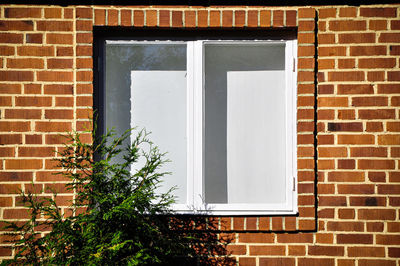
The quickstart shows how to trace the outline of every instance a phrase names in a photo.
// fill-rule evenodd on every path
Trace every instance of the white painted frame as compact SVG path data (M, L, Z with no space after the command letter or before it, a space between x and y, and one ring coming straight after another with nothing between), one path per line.
M297 59L297 40L263 41L265 40L232 40L210 41L204 40L188 41L184 42L180 41L136 41L108 40L107 43L130 44L146 43L151 44L178 44L187 43L187 49L187 162L187 204L175 204L171 207L176 213L185 214L228 215L283 215L296 214L298 211L297 200L297 69L296 65ZM286 204L204 204L203 197L204 147L204 100L204 43L231 44L255 44L264 43L268 44L279 43L285 43L286 115L286 167L287 171L286 178Z

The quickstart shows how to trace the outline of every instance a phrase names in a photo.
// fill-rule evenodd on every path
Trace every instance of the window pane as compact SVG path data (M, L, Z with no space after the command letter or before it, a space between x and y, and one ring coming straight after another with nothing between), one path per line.
M144 128L152 132L150 139L160 148L161 152L168 152L167 157L172 161L159 171L173 172L165 177L159 192L164 192L174 186L178 186L174 193L177 197L177 203L186 203L186 146L186 44L168 44L164 43L154 44L145 43L141 44L124 42L125 43L110 43L106 44L106 124L107 128L115 127L119 134L132 127Z
M284 203L286 191L285 176L285 148L286 132L285 125L286 121L285 108L285 43L269 44L252 42L236 44L205 44L205 96L204 103L205 115L204 172L205 202L210 203Z

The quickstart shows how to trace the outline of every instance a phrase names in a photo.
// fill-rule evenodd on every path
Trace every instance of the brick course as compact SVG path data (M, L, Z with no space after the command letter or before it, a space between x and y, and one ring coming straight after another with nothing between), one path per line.
M88 118L92 112L93 94L92 52L93 26L115 26L157 28L188 28L193 30L203 28L253 28L277 30L296 27L298 31L298 189L299 215L295 217L220 217L221 230L228 230L235 238L228 248L240 265L399 265L400 178L399 174L400 142L399 110L400 100L400 5L371 6L265 7L119 7L97 6L90 7L26 6L0 5L0 148L1 162L0 183L0 220L26 219L27 213L18 203L18 189L43 190L43 195L50 195L53 188L60 193L59 204L65 211L72 197L65 189L65 178L55 175L55 165L51 160L66 139L59 135L67 130L83 130L87 128ZM0 259L13 255L4 237L0 234ZM317 193L318 206L313 196ZM315 187L316 169L318 181Z

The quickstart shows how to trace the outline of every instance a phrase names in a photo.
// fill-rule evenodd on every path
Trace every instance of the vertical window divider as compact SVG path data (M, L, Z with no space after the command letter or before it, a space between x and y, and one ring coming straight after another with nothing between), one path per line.
M204 184L203 171L203 129L204 125L203 120L204 116L203 103L203 41L197 40L192 42L193 52L193 81L192 85L194 93L193 92L194 98L194 130L193 135L194 145L194 149L193 190L193 203L195 210L200 210L204 209L204 197L203 188Z

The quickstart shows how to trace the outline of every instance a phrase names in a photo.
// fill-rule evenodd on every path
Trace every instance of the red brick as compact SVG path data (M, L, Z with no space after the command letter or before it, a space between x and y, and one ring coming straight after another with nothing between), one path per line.
M332 172L329 172L328 176L328 180L331 182L361 182L365 180L364 174L363 172L343 171L336 171Z
M312 234L300 233L296 234L278 234L277 237L277 242L280 243L312 243L313 239L313 238Z
M15 157L15 151L14 147L0 147L0 157Z
M350 71L342 72L336 71L338 72L329 72L328 75L328 80L331 81L361 81L365 80L365 77L364 72L358 71Z
M319 196L319 206L346 206L346 199L345 197L331 196Z
M255 255L285 255L286 249L286 247L284 246L277 246L275 245L271 246L260 245L256 246L251 246L249 247L249 251L250 255L254 256Z
M71 85L65 85L48 84L44 85L44 94L52 94L50 95L56 94L69 95L73 94L73 86Z
M31 8L5 8L4 13L6 18L40 18L41 16L41 8L35 8L29 7Z
M339 219L354 219L355 217L355 210L353 209L339 209L338 215L339 213Z
M10 119L40 119L41 117L41 110L33 109L6 109L5 112L5 118Z
M396 94L400 93L400 84L379 84L378 87L378 93L381 94Z
M335 42L335 35L333 34L318 34L318 43L321 44L334 44Z
M385 255L385 248L383 247L348 247L348 256L351 257L384 257Z
M244 243L273 243L275 238L274 235L265 233L240 233L239 236L239 242Z
M364 223L360 222L341 222L343 221L337 222L333 222L333 221L331 222L327 222L327 230L332 231L364 231Z
M15 102L16 102L16 106L35 106L39 107L46 106L51 106L52 102L52 101L51 97L32 96L19 96L21 97L16 97Z
M22 43L23 39L24 39L24 35L19 33L8 33L2 32L4 33L0 33L0 43Z
M337 9L335 8L322 8L318 10L318 14L320 19L325 18L337 17L336 16Z
M307 21L309 20L305 21L299 20L298 25L298 30L301 31L313 31L315 28L315 22L313 21Z
M47 18L61 18L62 16L62 8L45 8L44 11L44 17Z
M121 26L132 26L132 11L130 10L121 10Z
M366 184L348 185L346 185L342 184L338 185L338 190L339 194L374 194L375 190L375 186L371 184Z
M23 169L38 169L42 168L42 160L38 159L9 159L5 161L5 168L8 169L22 170Z
M246 255L246 245L228 245L226 248L227 252L233 255Z
M91 71L77 71L76 76L76 81L92 81L93 79L93 72Z
M336 246L309 246L308 249L308 253L309 255L326 256L343 256L344 254L344 247Z
M95 19L94 22L95 25L101 26L107 24L105 23L106 15L106 10L102 9L95 9L94 12ZM143 26L142 24L141 26Z
M247 26L250 27L257 27L258 25L258 23L259 11L253 10L247 12ZM287 11L287 24L288 26L292 26L292 19L293 17L291 13L289 15ZM294 23L296 23L296 13L298 12L295 12Z
M350 55L353 56L362 56L381 55L386 55L387 53L386 46L353 46L351 47L350 48Z
M22 209L5 209L3 213L3 218L6 219L26 219L30 218L30 215L28 211L24 208Z
M160 10L159 13L159 26L162 27L170 27L170 11L168 10Z
M44 68L44 63L43 59L35 58L18 58L12 59L14 58L8 58L7 61L7 67L10 68L33 68L40 69Z
M56 106L69 107L73 107L74 103L74 99L71 97L56 97Z
M384 81L385 79L385 72L383 71L369 71L367 74L367 80L370 81Z
M390 42L396 43L400 42L400 33L381 33L379 38L379 42L385 42L392 43Z
M382 17L386 18L391 17L396 17L396 8L385 8L379 7L381 8L360 8L360 16L367 17Z
M61 183L57 183L55 184L45 184L45 192L48 193L70 193L71 191L67 189L66 184Z
M386 204L386 199L381 197L374 197L371 196L367 197L350 197L350 206L385 206Z
M117 26L118 24L119 10L109 9L107 11L107 25L110 26Z
M339 11L339 17L356 17L357 13L357 8L353 7L343 7L345 8L340 8Z
M359 209L358 212L358 216L360 220L395 220L396 218L396 211L393 209Z
M71 34L53 33L49 33L47 34L46 35L46 43L49 44L72 44L73 42L73 35Z
M386 30L387 28L387 21L385 20L370 20L369 23L369 29L372 30L376 30L374 31L381 30Z
M338 62L339 69L350 69L355 68L355 60L353 59L339 59Z
M73 56L73 48L71 47L57 47L56 55L59 56Z
M358 169L394 169L395 167L395 161L393 160L371 160L362 159L358 160Z
M361 119L370 119L368 120L375 119L394 119L395 117L395 110L393 109L374 109L376 110L370 109L364 109L358 111L360 120Z
M315 9L313 8L299 8L298 11L298 17L301 18L315 18Z
M273 27L280 27L284 26L283 15L284 17L284 12L280 10L274 10L273 13L273 17L272 24L273 22ZM299 23L300 25L300 22Z
M64 59L50 58L52 59L47 59L47 67L50 69L59 69L72 68L73 66L73 60L71 59Z
M348 43L375 43L375 37L376 37L375 33L352 33L348 34L339 34L339 43L343 43L341 44Z
M400 248L390 248L389 247L388 252L389 257L393 257L398 258L400 257Z
M386 97L353 97L352 100L352 106L387 106L388 104L388 98Z
M369 84L352 84L340 85L339 83L338 88L338 94L372 94L374 93L373 86Z
M33 72L31 71L13 71L7 70L9 71L0 71L0 81L33 81Z
M92 21L83 21L80 20L76 21L76 30L79 31L91 31L93 26Z
M48 56L54 56L54 48L51 46L22 46L17 48L17 54L21 56L41 56L39 57Z
M233 11L229 10L229 12L227 9L226 11L222 11L222 26L225 27L232 27L233 23Z
M271 11L269 10L264 10L260 11L260 26L263 27L270 27L271 25Z
M385 194L383 195L390 194L400 194L400 185L390 184L392 185L378 185L378 194Z
M332 31L361 31L366 30L366 21L360 20L362 21L351 20L353 21L344 21L338 20L340 21L330 21L329 24L329 29Z
M369 260L362 259L358 260L358 266L394 266L396 265L396 261L392 260L393 261L387 260Z
M61 21L51 20L48 20L44 21L37 21L37 30L40 31L72 31L73 29L73 23L69 21Z
M22 135L18 134L0 134L0 144L4 145L9 144L22 144Z
M60 132L71 131L71 123L69 122L36 122L35 130L38 132Z
M84 45L78 45L76 48L76 55L79 56L92 56L92 46Z
M26 43L43 43L43 34L39 33L27 33L26 36Z
M42 88L41 84L34 84L30 83L32 84L24 84L24 94L41 94L42 92Z
M40 71L38 72L37 73L37 77L38 81L44 81L63 82L72 82L73 80L73 74L72 72L56 71Z
M92 8L76 8L76 17L79 18L92 18Z
M0 31L14 31L12 30L19 31L32 31L33 29L33 22L29 20L25 21L18 20L14 21L10 21L0 20Z
M261 258L260 257L258 266L273 266L277 265L294 266L295 264L295 259L293 258ZM250 264L253 265L257 265L255 264ZM240 263L239 265L241 265Z
M185 27L195 27L196 25L196 13L195 11L191 11L185 10L184 14L185 18Z
M58 109L48 109L50 110L45 110L45 118L50 119L73 119L73 112L72 110Z
M337 131L342 132L359 132L363 131L363 127L362 123L358 122L351 122L349 123L328 123L328 131L337 132Z
M28 122L20 122L0 121L0 131L5 132L20 132L29 131L30 129L30 123Z
M387 150L386 148L378 147L353 147L350 149L351 153L350 157L387 157Z
M6 96L1 96L0 99L0 106L4 107L5 106L12 106L12 97Z
M42 136L40 135L27 135L26 133L25 138L25 143L28 144L41 144L42 142Z
M246 21L246 15L245 11L240 10L236 10L234 13L235 19L235 27L244 27L246 22L245 19Z
M239 265L242 266L252 266L256 265L256 258L240 257L239 260Z
M181 11L172 11L172 27L182 27L183 25L183 21L182 16L183 18L183 12Z
M322 266L320 265L329 266L334 266L335 264L335 260L330 258L299 258L298 261L298 266Z
M15 53L15 48L11 46L0 46L0 55L3 56L7 56L14 55Z
M146 26L153 27L157 25L157 11L153 10L147 10L146 13Z
M45 136L45 143L48 144L61 144L68 143L69 138L65 135L57 134L48 134L46 135Z
M392 235L388 234L384 235L376 235L376 244L391 245L400 245L400 238L399 234Z
M384 223L378 222L367 222L367 231L370 232L382 232L384 227L383 224Z
M396 64L396 59L394 58L369 58L367 59L359 59L359 68L393 68Z

